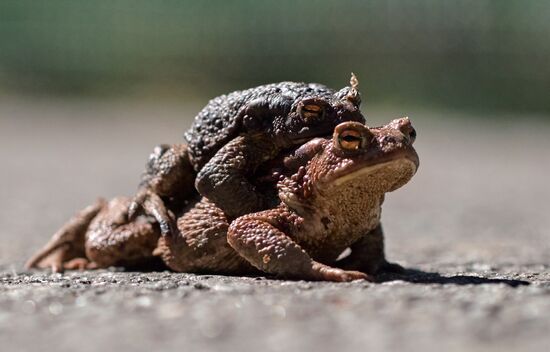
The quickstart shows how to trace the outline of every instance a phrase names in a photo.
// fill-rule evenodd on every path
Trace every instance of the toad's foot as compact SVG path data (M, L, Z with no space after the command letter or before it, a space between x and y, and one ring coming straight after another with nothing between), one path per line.
M24 266L27 268L50 268L54 272L60 272L66 269L69 269L75 265L71 261L77 258L81 259L85 257L85 235L89 225L95 217L107 203L104 199L98 199L95 203L80 211L55 233L50 241L40 250L31 257Z
M312 269L314 275L318 276L318 280L328 281L343 282L347 282L351 281L360 280L374 281L373 277L365 273L358 271L345 270L328 266L317 262L313 262Z
M64 269L69 270L84 270L97 269L98 265L95 263L85 258L75 258L71 260L70 260L63 264Z

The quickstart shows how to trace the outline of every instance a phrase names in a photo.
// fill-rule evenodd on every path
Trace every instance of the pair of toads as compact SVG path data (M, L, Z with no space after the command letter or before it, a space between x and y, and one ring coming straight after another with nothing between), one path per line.
M385 193L393 191L408 182L417 170L419 161L413 146L416 134L408 118L397 119L382 127L368 128L361 112L356 78L352 75L350 86L336 91L319 84L287 82L266 85L221 96L211 100L197 116L191 128L185 135L186 144L159 145L151 155L136 196L132 198L118 197L108 201L101 199L78 213L55 234L48 244L27 262L27 267L50 268L55 270L144 265L160 260L174 271L238 275L265 273L285 278L312 280L347 281L361 279L372 280L378 272L401 270L400 266L385 260L380 215Z

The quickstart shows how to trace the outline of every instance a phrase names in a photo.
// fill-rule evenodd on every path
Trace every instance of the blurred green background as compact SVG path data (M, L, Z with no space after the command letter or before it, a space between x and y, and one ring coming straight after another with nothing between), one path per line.
M443 1L439 0L347 1L227 1L125 0L97 1L75 0L3 0L0 4L0 95L111 98L142 97L176 99L203 99L234 90L281 80L316 81L337 88L347 84L351 70L358 75L365 102L369 104L397 104L479 111L534 112L544 117L550 110L550 1Z

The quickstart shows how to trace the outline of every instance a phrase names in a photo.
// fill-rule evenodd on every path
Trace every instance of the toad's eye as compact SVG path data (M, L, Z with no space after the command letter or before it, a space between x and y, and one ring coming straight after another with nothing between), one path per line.
M349 129L351 130L346 130L339 134L338 139L339 144L343 149L350 150L356 150L360 148L362 144L363 137L362 137L360 132L355 130Z
M301 112L301 113L305 120L311 120L316 119L322 117L323 113L324 113L323 108L317 105L306 105L302 107Z
M298 107L298 112L305 122L309 122L311 121L322 120L328 107L328 103L320 98L308 98L301 101Z

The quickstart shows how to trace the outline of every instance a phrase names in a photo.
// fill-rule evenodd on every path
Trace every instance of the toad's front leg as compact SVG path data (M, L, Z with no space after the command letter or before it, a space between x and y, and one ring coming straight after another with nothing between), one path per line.
M284 231L286 223L301 221L296 215L292 215L282 206L277 208L240 217L233 221L228 232L228 242L237 252L254 266L262 271L282 277L287 278L308 280L343 281L351 281L361 279L371 280L367 274L357 271L348 271L323 264L315 261L289 236Z
M195 184L197 189L201 195L207 198L221 208L228 217L232 218L265 209L268 203L263 195L258 192L248 178L262 163L276 156L278 149L270 139L257 136L239 136L232 140L214 155L198 174Z
M141 207L144 213L155 218L160 226L162 233L166 235L170 233L174 235L177 231L175 224L168 208L176 208L196 194L194 185L195 173L193 168L190 163L187 145L183 144L176 144L172 145L158 145L150 156L137 193L129 207L129 218L133 219Z

